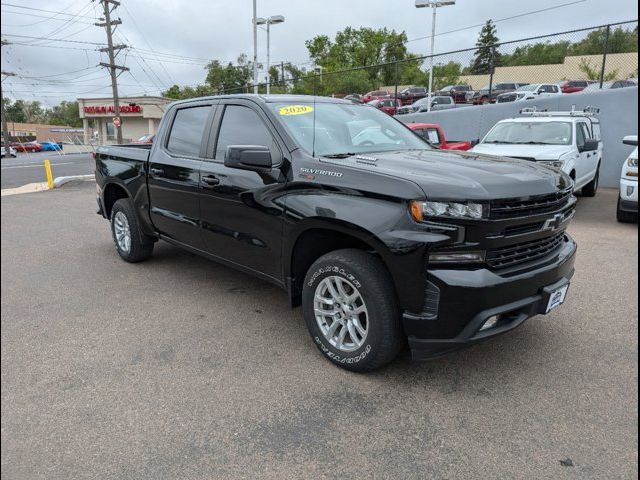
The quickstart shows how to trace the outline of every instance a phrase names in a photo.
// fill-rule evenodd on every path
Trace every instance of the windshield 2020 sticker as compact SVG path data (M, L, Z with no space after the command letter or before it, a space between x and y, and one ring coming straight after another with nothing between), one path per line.
M302 115L311 113L315 110L312 106L302 105L293 105L280 108L279 113L282 116L289 116Z

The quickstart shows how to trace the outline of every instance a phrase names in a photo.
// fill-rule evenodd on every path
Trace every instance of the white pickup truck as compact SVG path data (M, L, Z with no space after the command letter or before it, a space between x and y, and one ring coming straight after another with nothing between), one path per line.
M624 162L622 169L620 185L620 192L617 209L617 215L618 221L625 223L637 222L638 216L638 140L637 135L632 136L628 136L623 139L623 143L626 145L634 146L635 148Z
M600 169L602 162L603 146L599 121L595 115L600 111L596 108L589 107L583 111L555 112L538 111L534 108L521 110L521 117L502 120L495 125L479 144L470 151L477 153L516 158L542 163L560 169L571 176L575 183L575 190L582 189L583 196L594 197L598 188Z

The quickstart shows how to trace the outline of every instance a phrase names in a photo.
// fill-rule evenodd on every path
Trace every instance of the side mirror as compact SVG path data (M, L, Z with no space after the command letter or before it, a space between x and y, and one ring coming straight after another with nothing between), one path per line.
M623 138L623 144L631 146L638 146L638 143L637 136L628 136Z
M259 171L264 171L269 170L273 167L271 153L269 148L264 146L244 145L227 146L224 163L226 167L244 170Z
M480 139L479 138L472 140L470 143L472 148L476 146L480 143Z
M584 144L579 149L580 152L590 152L598 150L599 144L600 143L596 140L592 139L587 139Z

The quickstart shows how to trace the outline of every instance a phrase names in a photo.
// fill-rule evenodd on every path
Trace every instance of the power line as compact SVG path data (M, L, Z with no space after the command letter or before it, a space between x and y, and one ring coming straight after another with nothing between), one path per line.
M153 53L157 57L156 53L153 49L152 45L149 43L141 29L138 26L133 15L129 11L124 3L123 6L124 10L130 18L136 28ZM160 64L163 70L172 84L175 83L163 63Z
M493 23L498 23L539 13L550 11L572 5L586 2L588 0L578 0L570 2L546 8L528 12L500 19L494 20ZM485 26L484 22L479 24L473 25L452 30L436 33L435 37L459 32L481 27ZM403 43L408 43L427 39L431 36L425 36L423 37L419 37L407 40Z
M4 36L22 38L40 40L46 40L54 42L60 42L81 44L94 45L99 46L103 46L104 44L99 42L95 42L76 40L68 40L63 38L61 39L57 38L43 37L38 37L25 35L13 34L3 34ZM34 43L29 45L35 45Z
M32 11L42 12L74 17L87 18L91 20L95 20L95 18L90 16L82 15L76 15L60 11L56 11L31 7L27 7L25 6L7 3L3 3L2 6L6 6L16 8Z

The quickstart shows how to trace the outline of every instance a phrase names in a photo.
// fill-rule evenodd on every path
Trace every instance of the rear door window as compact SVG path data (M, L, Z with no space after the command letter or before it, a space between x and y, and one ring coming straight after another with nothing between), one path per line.
M167 143L166 147L169 152L175 155L193 157L199 157L204 133L207 123L211 107L207 105L180 109L176 112Z

